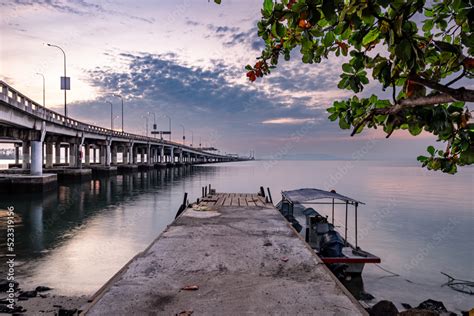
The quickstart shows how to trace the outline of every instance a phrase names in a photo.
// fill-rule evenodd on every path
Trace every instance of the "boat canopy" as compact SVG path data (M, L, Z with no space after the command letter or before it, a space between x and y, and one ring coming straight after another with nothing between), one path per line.
M282 191L283 197L293 203L302 203L315 200L322 199L335 199L340 200L346 202L350 204L364 204L364 203L346 196L344 196L335 192L331 192L318 189L310 188L304 188L302 189L286 191Z

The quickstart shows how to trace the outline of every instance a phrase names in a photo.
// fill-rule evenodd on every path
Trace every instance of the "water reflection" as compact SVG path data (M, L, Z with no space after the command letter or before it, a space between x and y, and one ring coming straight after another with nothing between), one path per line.
M156 170L105 177L98 177L83 183L61 183L57 191L43 195L32 194L0 196L0 211L13 204L18 216L15 251L22 264L19 268L20 282L27 285L49 285L61 293L92 294L130 259L150 244L173 219L185 192L189 192L189 199L193 200L201 195L201 187L210 183L221 192L256 192L259 186L270 187L276 202L280 191L304 187L335 188L340 193L355 197L367 203L359 212L359 242L361 247L381 257L383 266L402 277L387 277L387 273L374 266L366 266L364 274L364 288L374 296L401 301L415 305L428 298L443 300L447 306L457 293L440 285L446 281L440 270L462 279L474 279L472 264L474 260L474 239L468 237L473 235L474 220L472 190L474 175L472 168L463 170L455 176L432 172L427 174L415 166L389 166L385 163L358 162L335 183L329 181L340 171L341 163L336 161L318 161L280 162L265 169L265 162L246 162ZM467 307L474 306L472 298L463 296L456 305ZM336 212L336 222L343 222L343 212ZM424 255L407 269L407 263L411 263L422 251ZM317 212L330 215L330 210L322 207ZM435 233L447 231L440 239ZM4 234L0 234L0 242L5 243ZM354 234L349 226L349 237ZM349 223L354 223L351 213ZM449 227L452 219L457 220Z

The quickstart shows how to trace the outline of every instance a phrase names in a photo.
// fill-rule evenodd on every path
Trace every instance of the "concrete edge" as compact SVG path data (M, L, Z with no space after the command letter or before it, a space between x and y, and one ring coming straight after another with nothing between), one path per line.
M92 301L87 305L86 309L78 315L87 315L88 312L106 292L110 288L114 281L115 281L123 275L126 270L128 270L129 266L133 261L146 253L155 243L161 236L169 230L170 226L174 224L181 216L185 212L182 212L178 218L176 218L169 224L166 227L144 250L138 253L134 256L118 271L101 287L91 296Z
M322 266L330 277L334 280L336 284L343 292L357 307L363 315L369 316L369 314L362 305L352 294L330 270L322 261L319 257L306 241L303 238L283 215L277 210L275 206L273 207L286 223L298 238L303 242L305 247L310 250L311 253L317 264Z

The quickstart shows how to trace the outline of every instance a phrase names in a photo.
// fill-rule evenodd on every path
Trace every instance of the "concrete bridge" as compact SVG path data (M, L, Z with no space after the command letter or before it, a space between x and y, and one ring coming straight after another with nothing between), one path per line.
M221 155L171 141L108 129L75 120L48 109L35 102L4 82L0 80L0 138L2 142L15 143L15 167L21 167L24 173L28 173L33 176L41 176L44 168L53 172L56 167L75 169L91 168L106 171L113 171L121 168L128 169L189 164L245 160L236 156ZM67 158L61 163L61 154ZM20 164L20 149L22 154L22 163ZM119 152L122 159L118 160Z

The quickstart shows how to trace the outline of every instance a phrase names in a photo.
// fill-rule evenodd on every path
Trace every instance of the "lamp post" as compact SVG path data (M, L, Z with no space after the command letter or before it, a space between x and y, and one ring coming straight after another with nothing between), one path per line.
M201 137L199 137L199 148L201 148Z
M121 115L122 120L121 124L122 130L122 134L124 131L124 106L123 97L119 94L113 94L113 96L118 97L121 99L121 105L122 117Z
M110 112L111 126L111 130L113 130L113 106L112 102L108 101L105 102L109 104L110 104Z
M146 122L145 125L146 123L146 137L148 137L148 115L144 115L146 116L141 116L145 118Z
M169 133L170 131L169 137L169 141L171 141L171 117L165 114L162 114L162 116L167 117L169 121Z
M59 49L63 53L64 61L64 102L64 116L67 117L67 85L66 66L66 56L65 52L60 46L48 43L46 45L50 47L54 47Z
M192 130L191 133L192 137L190 146L192 147L194 143L194 135Z
M35 73L38 75L42 77L43 91L43 107L46 107L45 102L45 78L44 74L40 73Z
M154 122L153 125L153 130L157 131L156 130L157 127L156 122L156 114L153 112L148 112L148 115L153 115L154 120L152 121ZM156 134L154 134L155 136L156 139Z
M185 128L183 124L180 124L181 127L182 125L183 133L183 145L185 145Z
M119 116L117 115L113 117L112 122L112 131L114 127L114 123L115 119L119 118Z

